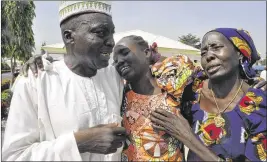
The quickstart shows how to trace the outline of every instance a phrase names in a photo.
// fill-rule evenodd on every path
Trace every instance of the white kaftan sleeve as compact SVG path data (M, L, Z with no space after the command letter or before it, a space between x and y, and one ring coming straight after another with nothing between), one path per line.
M22 77L18 80L16 87L15 87L12 100L6 128L5 132L3 148L2 149L2 160L7 161L16 161L14 160L24 161L82 161L81 157L77 147L73 132L66 133L53 140L47 141L40 141L40 129L38 123L39 119L38 118L37 92L35 88L36 81L31 72L29 72L28 78Z

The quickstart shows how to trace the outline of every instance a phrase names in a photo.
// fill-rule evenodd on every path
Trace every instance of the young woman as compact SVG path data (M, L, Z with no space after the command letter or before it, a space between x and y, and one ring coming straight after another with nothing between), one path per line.
M167 83L168 88L174 88L169 81L176 80L175 90L180 91L173 96L168 95L168 93L162 91L162 87L158 86L157 81L151 72L150 65L156 62L156 60L152 61L153 57L153 49L149 48L148 44L142 37L136 36L128 36L121 39L114 47L114 65L119 73L127 82L125 90L125 97L122 108L123 125L126 129L129 135L129 137L122 157L124 161L184 161L184 151L181 143L173 137L162 131L155 131L149 118L151 112L157 108L161 108L175 115L179 113L180 100L185 87L190 81L190 77L194 71L193 63L186 57L181 55L167 59L164 63L179 67L180 71L175 72L181 74L174 76L172 69L165 70L163 74L167 77L161 81Z

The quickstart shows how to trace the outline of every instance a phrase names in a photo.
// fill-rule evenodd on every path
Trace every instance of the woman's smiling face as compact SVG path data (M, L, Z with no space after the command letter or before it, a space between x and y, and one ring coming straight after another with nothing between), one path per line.
M143 47L130 38L123 38L115 45L114 50L114 56L113 54L114 64L116 68L116 69L121 76L128 81L132 81L145 75L149 69L149 62L146 56L147 55L145 51L147 47Z

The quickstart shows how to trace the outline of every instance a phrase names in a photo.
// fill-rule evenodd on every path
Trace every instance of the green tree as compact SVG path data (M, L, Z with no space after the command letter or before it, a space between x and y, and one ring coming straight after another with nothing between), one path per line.
M7 57L6 45L9 41L8 32L6 28L7 28L7 24L6 13L2 11L4 11L4 7L6 2L4 1L2 1L1 4L1 54L2 56L1 57L3 62L3 58ZM7 32L4 32L5 31Z
M1 1L1 13L2 13L1 17L2 21L1 23L2 27L1 32L2 32L1 37L1 44L2 56L9 57L11 60L11 71L13 75L14 74L16 62L16 59L24 62L30 58L34 49L35 44L34 39L34 34L32 28L33 23L33 19L35 16L35 6L33 1ZM15 80L12 74L12 83Z
M186 35L182 35L182 36L178 38L179 41L187 45L194 47L198 49L200 49L200 38L196 36L191 34L192 33L190 33Z

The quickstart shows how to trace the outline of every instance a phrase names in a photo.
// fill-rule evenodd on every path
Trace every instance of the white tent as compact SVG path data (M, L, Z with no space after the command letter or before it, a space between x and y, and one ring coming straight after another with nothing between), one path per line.
M159 48L161 47L162 48L177 49L186 50L199 51L199 50L195 48L184 44L176 40L171 39L163 36L150 33L140 30L130 30L132 31L120 32L115 34L114 36L115 42L117 42L122 38L126 36L133 35L135 35L143 37L143 39L147 41L149 44L150 45L154 42L156 42Z
M64 54L66 53L65 48L65 47L64 43L55 43L57 44L52 44L44 46L43 46L40 48L46 50L47 53L52 54Z
M63 44L65 43L55 43L57 44L53 44L44 46L42 47L53 48L58 48L61 49L59 48L63 49L65 45Z
M171 39L163 36L154 34L140 30L130 30L130 31L115 33L114 36L115 43L116 43L122 38L126 36L133 35L135 35L143 37L149 44L150 45L154 42L156 42L159 48L159 51L162 55L163 56L167 57L176 54L180 53L183 54L193 54L192 57L199 59L200 57L199 52L200 54L199 50L195 48L188 45L186 45L176 40ZM41 48L45 50L50 54L64 54L65 52L64 43L56 43L58 44L53 44L44 46Z

